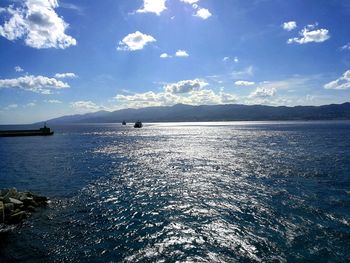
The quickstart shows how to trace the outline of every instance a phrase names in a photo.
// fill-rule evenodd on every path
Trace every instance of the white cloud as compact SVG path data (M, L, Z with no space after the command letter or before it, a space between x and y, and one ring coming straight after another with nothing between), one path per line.
M303 28L299 33L300 37L298 39L297 37L288 39L287 43L290 44L294 43L303 44L314 42L318 43L323 42L329 39L330 38L329 31L326 29L316 29L317 25L317 23L313 25L309 25Z
M94 103L95 102L89 101L77 101L75 102L71 102L70 105L72 108L78 111L95 111L101 109L103 109L102 108Z
M235 84L237 86L250 86L255 85L255 82L248 81L238 80L240 81L236 81Z
M217 93L209 89L204 89L200 90L194 90L186 94L174 94L167 92L162 92L156 93L152 91L130 95L121 95L119 94L114 97L119 102L125 107L129 107L138 108L150 106L168 106L180 103L193 105L214 104L222 104L233 103L237 101L238 99L236 95L228 93L221 91Z
M232 72L231 74L232 78L237 79L239 79L249 77L254 75L254 71L253 66L249 66L247 67L242 70L237 70Z
M176 83L169 84L164 86L164 90L167 92L175 94L182 93L187 93L194 90L200 90L209 84L204 81L199 79L195 79L193 80L183 80Z
M58 7L58 2L55 0L25 0L19 7L15 8L12 5L6 8L6 12L11 16L0 28L0 35L10 40L24 39L25 44L28 46L39 49L44 48L59 48L64 49L70 46L75 46L77 43L75 39L64 32L70 26L53 10Z
M7 106L6 109L9 109L18 108L18 104L11 104Z
M239 62L239 60L237 56L236 55L233 59L234 62L237 63ZM224 57L223 60L225 62L231 59L229 58L231 57Z
M166 53L162 53L160 56L160 58L171 58L172 56Z
M126 36L119 42L119 47L118 45L117 50L122 50L131 51L142 50L146 44L153 42L157 42L155 41L157 40L150 35L144 34L138 31L134 32L136 33L131 33Z
M45 100L45 102L54 104L58 104L62 103L62 101L53 99L49 100Z
M297 25L295 21L291 21L287 22L284 22L282 26L284 30L291 31L297 27Z
M229 93L225 93L222 89L217 93L210 89L204 89L208 84L204 80L196 79L192 80L183 80L176 83L168 84L164 85L163 91L159 92L150 91L142 93L133 94L129 95L117 94L114 98L119 102L121 107L130 107L137 108L151 106L167 106L177 104L179 103L195 105L210 104L217 104L234 103L239 99L236 95Z
M74 73L56 73L55 76L55 78L62 78L60 79L65 78L77 78L77 75Z
M165 3L166 5L166 0L143 0L143 8L140 9L135 12L142 13L155 13L156 15L160 15L163 11L167 9Z
M347 70L341 77L324 85L324 88L327 89L343 90L350 89L350 70Z
M198 2L200 0L179 0L182 2L189 4L194 4Z
M271 88L259 87L257 89L252 92L249 96L251 98L266 98L274 96L276 94L276 90L275 88Z
M54 78L51 78L43 76L37 76L30 75L26 76L13 79L0 79L0 89L3 88L17 88L38 93L46 94L50 94L52 89L60 89L67 88L71 87L68 84L58 80Z
M347 43L347 44L341 47L341 49L346 50L350 50L350 43Z
M36 104L32 102L27 104L26 103L25 107L32 107L36 106Z
M178 50L177 52L176 50L175 56L178 57L187 57L190 55L186 52L188 51L182 50Z
M24 71L23 68L22 68L19 66L15 66L14 69L16 72L23 72Z
M208 9L204 8L200 8L195 12L197 13L193 16L196 16L201 18L205 20L206 19L207 19L212 16L212 15Z

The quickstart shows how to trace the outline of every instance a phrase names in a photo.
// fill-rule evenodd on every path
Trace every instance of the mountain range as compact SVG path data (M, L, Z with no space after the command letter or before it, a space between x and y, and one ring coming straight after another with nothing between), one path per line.
M319 106L293 106L295 107L279 106L249 105L234 104L216 105L201 105L197 106L181 104L177 104L173 106L149 107L137 109L124 109L111 112L107 111L100 111L92 113L64 116L46 121L54 124L75 123L116 123L124 121L131 122L138 120L145 122L170 122L203 121L253 121L276 120L337 120L350 119L350 102L341 104L334 104Z

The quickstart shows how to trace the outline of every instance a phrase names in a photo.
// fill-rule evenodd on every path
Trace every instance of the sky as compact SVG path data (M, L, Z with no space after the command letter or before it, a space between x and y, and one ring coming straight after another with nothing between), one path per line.
M31 123L65 115L80 114L102 110L111 111L126 108L137 108L151 106L169 106L180 103L196 105L227 104L260 104L277 106L316 105L350 102L350 0L125 0L0 0L0 124Z

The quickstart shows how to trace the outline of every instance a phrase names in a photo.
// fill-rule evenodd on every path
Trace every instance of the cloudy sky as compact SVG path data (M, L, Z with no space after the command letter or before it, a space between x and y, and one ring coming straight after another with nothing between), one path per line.
M0 5L0 123L29 123L68 114L83 113L101 110L115 110L128 107L139 107L178 104L225 104L230 103L280 105L318 105L350 101L350 0L344 0L173 0L60 0L1 0Z

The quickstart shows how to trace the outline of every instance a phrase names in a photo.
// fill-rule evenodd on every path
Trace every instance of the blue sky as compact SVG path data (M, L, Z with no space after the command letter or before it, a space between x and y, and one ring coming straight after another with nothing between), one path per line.
M0 4L0 123L30 123L64 115L122 108L167 105L182 103L197 105L202 104L225 104L229 103L279 105L318 105L350 101L350 2L346 0L250 0L105 0L101 1L45 0L4 0Z

